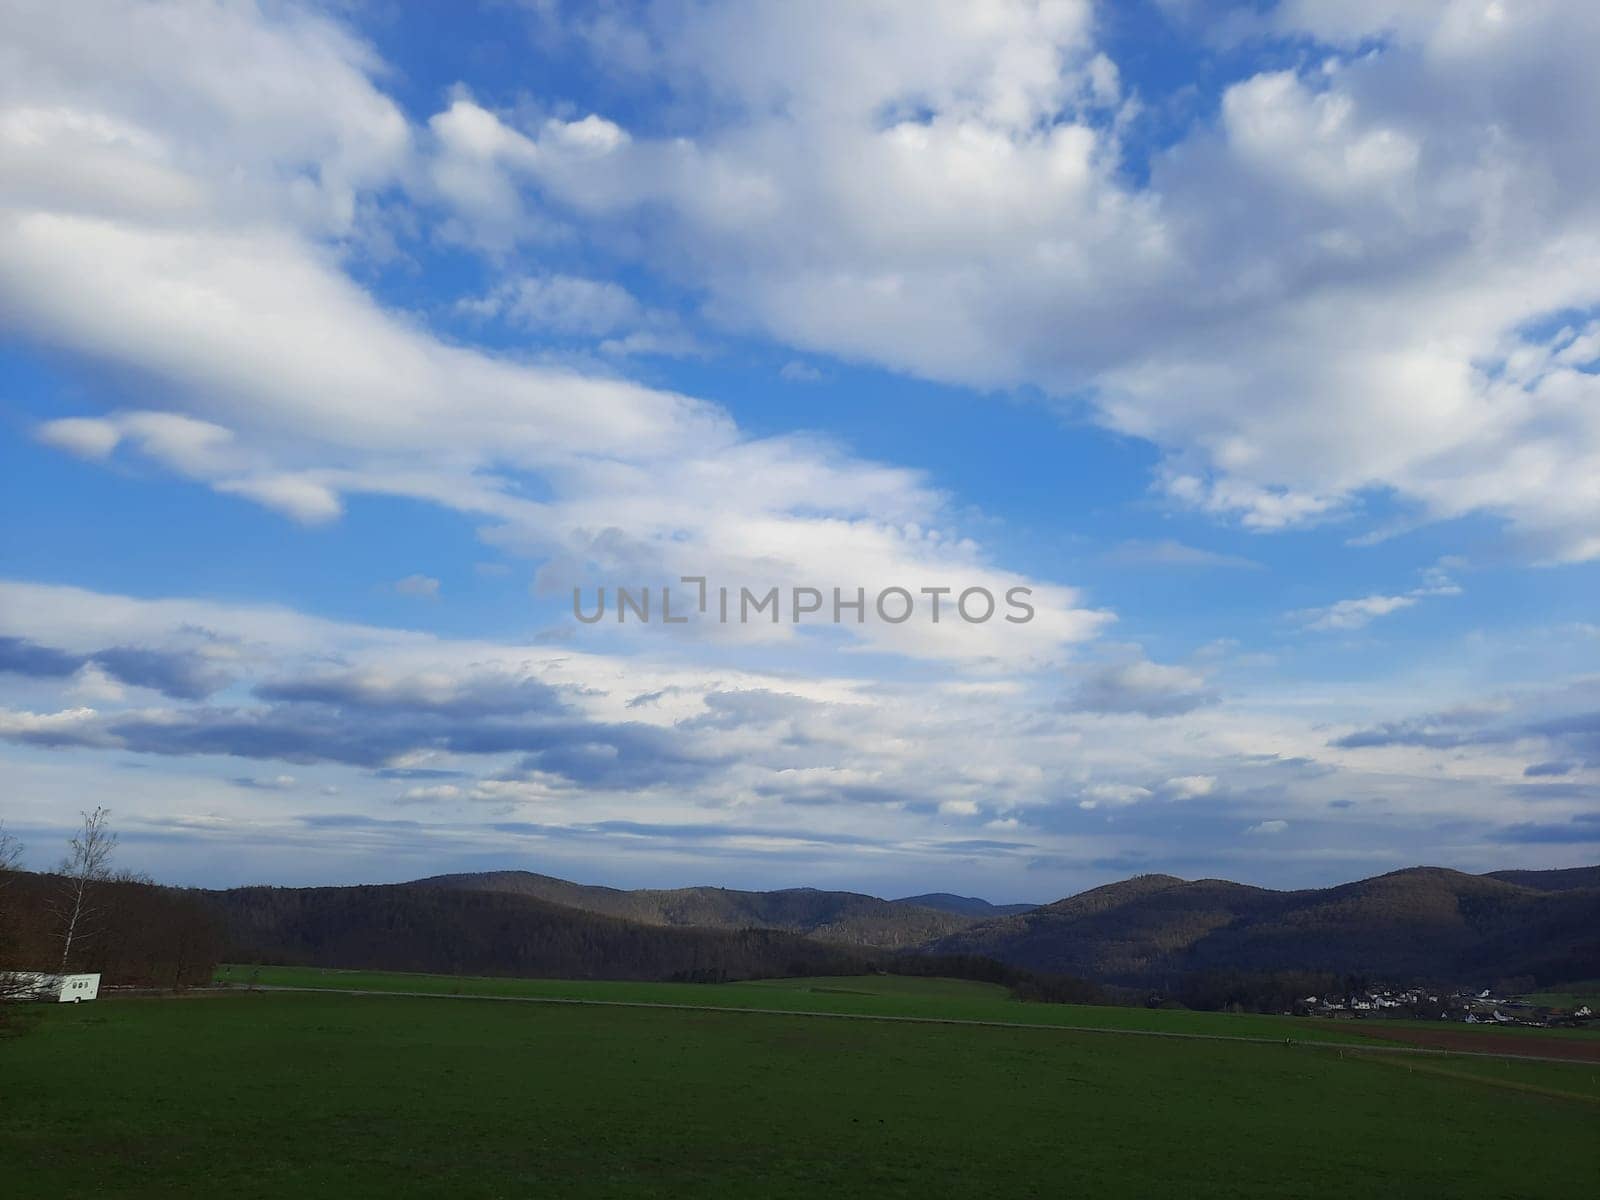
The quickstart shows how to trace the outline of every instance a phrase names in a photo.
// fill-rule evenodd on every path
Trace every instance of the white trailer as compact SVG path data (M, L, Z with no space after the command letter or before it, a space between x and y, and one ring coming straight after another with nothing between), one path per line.
M49 1002L75 1003L98 998L101 974L63 974L32 972L17 972L10 977L20 986L14 993L16 999Z

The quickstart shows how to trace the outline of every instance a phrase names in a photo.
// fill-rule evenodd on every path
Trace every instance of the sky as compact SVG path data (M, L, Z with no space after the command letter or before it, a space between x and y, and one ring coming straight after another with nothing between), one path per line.
M519 868L617 886L835 887L893 896L936 890L1037 903L1144 871L1315 887L1422 863L1476 871L1600 860L1600 37L1600 7L1585 0L988 0L676 0L428 5L0 0L0 818L39 869L54 864L81 809L110 807L121 867L185 885L376 883L456 870ZM617 608L617 589L652 597L651 621Z

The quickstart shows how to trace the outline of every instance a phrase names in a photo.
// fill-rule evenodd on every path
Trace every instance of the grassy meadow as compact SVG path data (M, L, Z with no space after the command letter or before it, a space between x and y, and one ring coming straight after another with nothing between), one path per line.
M454 976L313 968L225 965L217 970L218 983L325 989L506 997L911 1018L1143 1030L1282 1039L1287 1036L1354 1043L1367 1040L1333 1023L1253 1015L1149 1010L1133 1008L1028 1003L1012 999L1004 986L969 981L895 976L865 976L765 980L723 984L695 984Z
M1527 994L1519 998L1533 1004L1564 1010L1570 1010L1586 1004L1596 1011L1600 1011L1600 980L1586 980L1571 983L1546 991Z
M264 992L30 1007L0 1048L6 1107L0 1137L7 1195L160 1196L774 1196L1312 1196L1372 1192L1432 1197L1584 1195L1600 1172L1600 1110L1592 1066L1351 1054L1303 1045L1121 1037L1061 1031L386 996ZM950 1003L975 1003L966 984L952 984ZM752 995L784 993L766 985L743 988Z
M899 976L856 976L774 979L721 984L699 984L481 977L299 967L275 967L229 964L219 967L215 980L221 984L643 1004L1046 1025L1077 1028L1370 1045L1390 1031L1408 1033L1416 1023L1396 1025L1377 1020L1342 1022L1323 1019L1130 1007L1033 1003L1014 1000L1004 986L970 981ZM1531 1040L1526 1053L1539 1054L1539 1041L1572 1038L1600 1042L1600 1033L1586 1030L1525 1030L1453 1025L1449 1028L1463 1037L1516 1036Z

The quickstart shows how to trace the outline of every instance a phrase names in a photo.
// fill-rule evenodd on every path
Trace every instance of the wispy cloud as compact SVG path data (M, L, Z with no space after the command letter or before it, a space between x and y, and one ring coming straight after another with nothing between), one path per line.
M1290 615L1301 622L1305 629L1322 632L1345 632L1364 628L1377 618L1410 608L1425 598L1460 595L1462 590L1448 572L1447 566L1458 565L1458 560L1449 560L1423 570L1423 584L1399 594L1370 594L1364 597L1342 600L1326 607L1301 610Z
M1289 829L1289 823L1281 819L1270 819L1261 821L1246 828L1244 832L1248 836L1272 836L1284 833Z
M435 600L439 598L441 586L439 579L420 574L413 574L396 581L392 586L393 591L401 595Z
M1148 541L1134 540L1125 541L1102 556L1102 560L1113 565L1131 567L1202 568L1260 570L1265 569L1263 564L1247 557L1208 550L1169 539Z

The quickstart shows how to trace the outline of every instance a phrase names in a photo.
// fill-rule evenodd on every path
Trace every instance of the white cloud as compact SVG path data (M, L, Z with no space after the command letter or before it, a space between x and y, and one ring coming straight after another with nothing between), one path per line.
M1416 598L1409 595L1389 595L1373 594L1364 597L1342 600L1322 609L1306 610L1299 614L1308 629L1319 631L1347 631L1363 628L1375 618L1410 607L1416 603Z
M662 220L642 259L711 292L710 312L737 326L756 325L795 345L983 388L1030 384L1073 398L1086 391L1105 426L1155 442L1165 456L1156 480L1173 500L1264 531L1350 516L1366 492L1386 492L1424 520L1487 512L1509 522L1531 557L1564 561L1600 555L1600 397L1587 317L1577 330L1545 332L1549 318L1600 306L1600 171L1592 151L1600 9L1581 0L1521 5L1296 3L1236 24L1239 36L1289 31L1329 40L1299 68L1242 76L1224 86L1219 114L1152 155L1144 183L1139 108L1095 44L1089 5L827 7L719 3L646 15L646 34L625 44L592 28L601 54L617 54L690 102L710 94L719 118L700 133L657 140L615 129L581 157L562 148L561 125L485 137L520 148L504 179L532 210L610 230L645 210Z
M304 524L318 524L332 520L342 515L343 507L338 495L332 488L309 477L286 475L266 475L248 478L224 480L215 485L218 491L246 497Z
M1364 597L1342 600L1322 608L1307 609L1291 615L1300 620L1306 629L1323 632L1341 632L1364 628L1376 618L1412 607L1420 600L1432 597L1448 597L1460 595L1462 590L1449 573L1449 568L1462 565L1458 559L1448 559L1422 570L1423 584L1404 593L1395 595L1371 594Z
M719 826L729 838L774 833L814 843L820 818L832 837L806 866L857 882L884 860L940 873L969 861L992 883L1014 876L1022 854L1079 863L1048 879L1095 881L1089 860L1130 852L1214 856L1220 872L1242 819L1169 833L1172 800L1236 818L1233 796L1272 806L1275 821L1326 820L1329 802L1354 794L1374 798L1330 828L1325 853L1382 863L1403 844L1407 858L1494 866L1505 860L1501 844L1463 848L1471 834L1517 821L1559 821L1586 810L1583 797L1524 793L1528 748L1480 733L1534 723L1576 746L1588 727L1570 716L1594 711L1593 682L1546 690L1512 712L1453 717L1443 750L1403 720L1372 737L1330 740L1328 731L1427 706L1415 672L1363 685L1280 690L1162 721L1051 712L1046 679L915 681L741 670L641 653L601 655L570 646L464 640L319 619L286 609L186 599L144 600L61 587L0 582L0 650L18 638L71 659L115 644L223 655L235 686L192 702L145 692L78 705L71 676L40 680L0 673L0 757L18 786L16 820L49 826L62 805L120 779L119 821L206 818L263 855L285 798L339 795L340 810L392 821L394 803L410 789L455 788L409 796L419 818L448 813L483 853L507 854L507 835L489 826L522 821L559 832L619 820L638 830L607 852L669 854L674 829ZM780 847L761 838L726 848L728 863L771 872ZM439 830L414 845L424 867L448 852L455 835ZM236 785L239 778L271 781L291 761L295 792ZM987 827L997 846L965 845L959 824ZM703 855L683 851L671 871L703 870ZM1437 814L1447 808L1459 822L1441 842ZM520 759L540 747L557 753L531 768ZM147 769L125 770L131 754Z
M1262 564L1245 557L1218 552L1188 545L1172 539L1146 541L1134 540L1124 542L1103 556L1104 561L1119 566L1142 567L1172 567L1262 569Z
M0 92L0 146L63 166L50 188L8 194L0 218L0 295L20 336L140 379L140 397L164 408L103 417L109 425L47 426L40 435L82 453L111 453L113 432L168 468L311 525L340 517L347 494L403 495L446 505L488 522L486 538L547 561L542 577L565 585L625 569L634 580L698 573L766 586L1035 586L1040 618L1025 627L848 625L848 638L891 652L986 663L1052 662L1107 621L1069 588L1006 573L959 532L943 498L913 473L861 460L812 438L749 439L717 405L598 373L521 361L448 343L380 305L342 271L330 233L358 242L381 233L362 201L375 189L413 178L412 137L397 109L375 89L372 54L324 20L239 5L185 24L172 9L104 4L93 26L63 25L43 9L13 14L20 49ZM549 120L529 139L461 97L431 127L436 187L494 210L496 172L589 165L631 152L632 140L603 119ZM608 282L547 273L514 280L483 303L501 313L592 337L611 355L694 352L682 331ZM1002 109L1047 81L1030 66L1030 81L997 75L984 84ZM270 71L219 66L254 38ZM116 57L130 44L149 52L139 67ZM83 138L93 138L96 170L67 169L87 160ZM132 199L117 179L153 181ZM293 98L277 85L294 77Z
M593 340L601 353L616 356L649 355L677 356L702 354L702 347L672 312L644 305L618 283L569 275L551 274L515 277L502 282L485 295L458 302L457 311L482 318L499 320L507 325L542 337Z
M0 710L0 737L69 735L90 727L97 716L97 710L84 706L75 707L53 713L38 713L14 710Z
M1246 835L1255 836L1268 836L1280 834L1286 831L1290 825L1287 821L1278 819L1262 821L1250 826L1244 831Z
M232 432L215 424L174 413L154 411L119 412L103 418L64 418L42 422L34 432L40 441L86 458L105 459L119 446L130 443L152 459L178 473L199 478L217 475L238 464L238 456L232 451Z
M417 786L406 790L401 797L401 802L413 804L457 800L463 796L463 790L455 784Z
M791 360L781 367L779 373L780 377L787 382L796 383L815 383L823 381L825 377L824 373L815 366L799 360Z
M1103 807L1122 808L1150 798L1152 794L1149 789L1135 785L1123 784L1092 784L1081 789L1078 807L1084 810L1092 810Z
M1171 799L1178 800L1193 799L1209 795L1216 789L1217 779L1212 775L1190 775L1167 779L1162 789L1164 795Z
M554 274L542 276L526 276L503 282L485 296L462 302L458 307L469 314L497 318L528 329L574 335L600 336L634 325L642 319L643 309L630 293L618 284L567 275Z
M206 477L226 470L233 460L231 431L214 424L175 413L155 412L138 412L123 415L116 420L126 439L136 441L143 452L177 472L194 477Z
M1352 96L1339 90L1311 91L1293 71L1257 75L1228 89L1222 100L1222 125L1239 164L1312 196L1338 201L1350 197L1365 198L1382 189L1403 185L1418 163L1419 147L1411 136L1395 129L1363 124Z
M47 422L38 427L36 434L40 441L84 458L103 459L114 450L121 438L121 433L112 422L94 418L64 418Z
M1299 69L1226 81L1220 113L1143 162L1138 99L1096 44L1089 4L702 5L606 48L680 103L684 129L662 139L596 115L531 120L460 93L418 131L382 92L383 65L337 23L295 7L21 4L0 16L0 295L13 337L90 364L140 406L45 422L41 441L89 458L140 454L183 476L311 523L336 519L352 494L414 496L472 515L494 546L546 559L543 585L716 573L736 585L1033 584L1041 616L1030 628L850 626L844 644L1007 671L1060 661L1111 619L1068 586L1019 578L972 541L928 479L807 437L750 438L716 405L604 374L473 349L433 335L356 284L362 252L392 234L385 209L407 191L422 233L486 248L497 269L526 247L590 237L704 296L712 319L775 333L802 355L836 354L940 379L1087 397L1099 422L1160 447L1157 481L1171 499L1264 530L1348 517L1374 489L1423 517L1495 513L1549 561L1600 555L1600 323L1600 166L1592 153L1600 16L1586 4L1409 6L1301 2L1272 17L1360 52L1309 54ZM392 704L451 704L505 679L547 682L591 719L671 729L716 767L702 792L644 787L564 796L547 773L479 781L469 795L560 820L779 816L803 836L806 805L829 805L857 835L900 849L941 836L942 815L1011 814L990 823L1057 852L1121 851L1110 829L1145 812L1097 814L1093 840L1068 824L1078 806L1117 809L1184 797L1222 808L1269 772L1289 817L1359 788L1425 839L1443 804L1482 821L1504 821L1527 763L1503 750L1396 744L1380 751L1326 742L1374 706L1373 689L1283 689L1223 705L1203 670L1145 661L898 685L873 674L880 660L796 654L805 671L764 674L340 625L285 611L0 586L0 625L81 654L208 628L235 654L241 706L262 720L248 689L294 667L335 662ZM127 695L87 667L58 683L25 679L0 721L24 769L55 781L23 802L37 806L86 790L42 745L119 745ZM619 355L685 345L634 297L602 279L529 267L485 304ZM1307 620L1362 621L1456 589L1447 575L1320 609ZM690 727L728 693L779 692L793 711ZM210 793L175 771L139 796L153 813ZM210 733L196 707L139 710L142 722ZM1166 541L1142 552L1167 562L1222 566L1208 553ZM401 769L482 770L479 754L412 763L407 742ZM1289 764L1313 759L1342 775L1338 790ZM344 795L376 786L349 769Z
M97 664L90 662L81 667L74 676L68 693L71 698L92 704L120 701L126 697L126 688Z
M413 574L396 581L392 586L394 591L401 595L431 599L439 598L441 584L439 580L422 574Z
M22 185L10 198L17 209L111 208L125 215L200 217L200 206L224 205L237 212L286 217L308 229L343 234L354 228L361 190L393 181L410 152L410 131L399 109L372 84L371 75L380 66L372 50L333 21L298 7L274 7L269 13L251 2L198 8L183 3L97 0L68 9L41 0L23 0L6 8L4 66L0 73L0 144L8 176ZM197 176L191 166L221 160L236 170Z
M298 785L297 777L286 774L280 774L275 776L265 777L243 776L234 778L231 782L240 787L265 791L293 791Z

